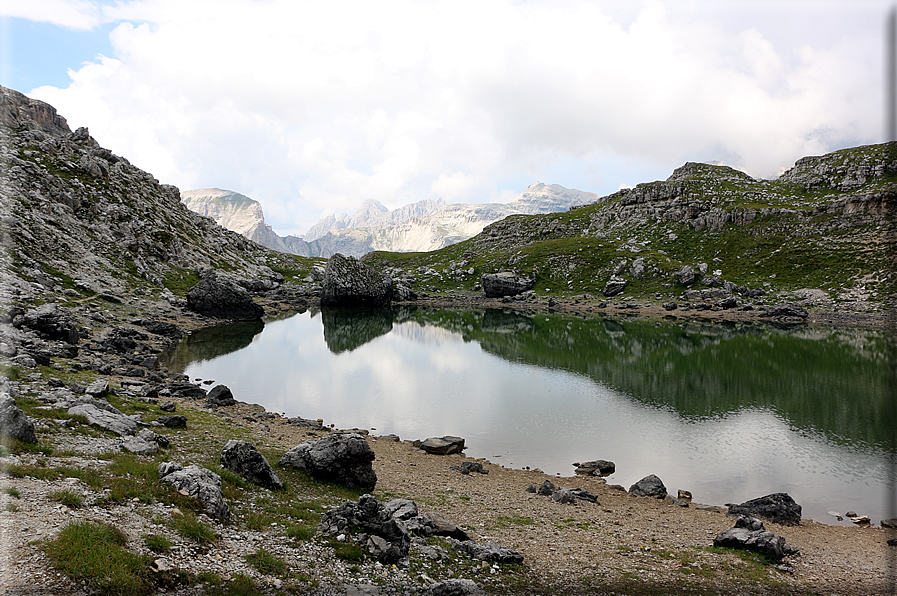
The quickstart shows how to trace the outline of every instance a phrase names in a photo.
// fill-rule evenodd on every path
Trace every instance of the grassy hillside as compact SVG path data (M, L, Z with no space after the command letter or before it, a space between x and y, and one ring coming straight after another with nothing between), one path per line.
M683 290L674 274L683 266L707 265L706 273L740 285L781 293L807 288L824 290L834 302L862 300L880 306L885 300L893 270L893 216L897 194L897 143L845 149L822 157L806 158L777 180L757 180L725 166L686 163L667 180L643 184L601 198L598 202L553 215L513 216L492 225L470 240L430 253L372 253L364 259L375 266L403 270L419 290L439 293L454 290L473 291L483 274L505 270L536 276L535 292L550 295L599 295L615 270L629 282L623 296L678 296ZM640 277L632 266L637 259L644 259L644 272Z

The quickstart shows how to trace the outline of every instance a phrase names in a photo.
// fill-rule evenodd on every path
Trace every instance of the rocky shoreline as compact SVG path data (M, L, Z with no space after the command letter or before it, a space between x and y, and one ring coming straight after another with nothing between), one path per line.
M167 460L216 467L218 455L230 439L247 440L274 460L304 441L335 434L312 421L296 421L235 400L209 400L202 383L159 368L158 357L184 334L222 321L186 310L178 298L150 302L146 298L112 296L57 310L47 320L63 336L72 324L86 337L75 345L63 339L44 339L15 312L3 325L5 364L20 371L5 387L18 401L29 400L33 412L53 413L36 421L38 445L54 447L50 455L26 450L4 455L3 508L0 518L4 547L0 583L9 594L74 594L83 591L84 583L70 580L51 566L44 548L68 521L87 519L114 523L127 534L129 549L162 561L158 565L197 577L245 575L262 591L326 594L422 594L451 579L468 579L487 593L633 593L696 590L708 593L893 593L893 556L886 540L896 537L891 529L874 527L840 528L805 520L795 527L769 523L767 528L801 551L779 565L757 564L711 548L714 537L734 526L723 506L673 503L633 495L594 476L552 477L551 482L595 496L595 503L575 499L568 503L527 492L529 485L540 486L549 478L537 470L510 470L485 461L472 462L461 454L431 455L396 437L365 437L374 452L375 497L383 502L398 498L414 500L420 508L454 521L478 542L494 543L522 554L523 565L481 563L441 542L412 545L409 565L392 567L370 558L350 563L334 555L334 544L319 536L298 542L287 535L289 525L278 520L264 528L248 523L258 500L324 501L322 512L336 507L347 498L295 480L290 490L245 489L231 506L235 516L228 525L203 513L199 518L219 536L212 544L195 544L165 525L176 507L160 502L110 502L105 489L92 486L70 470L105 470L110 466L108 453L121 452L123 439L94 429L64 409L84 396L101 401L105 389L149 432L167 436L171 445L161 450ZM423 296L415 303L422 307L550 309L585 316L671 316L662 305L599 305L584 299L536 299L511 301L470 296ZM311 286L275 289L255 298L269 316L281 316L316 305L317 289ZM864 328L888 328L889 319L869 313L811 312L805 324L837 324L842 316ZM247 562L261 550L280 559L291 573L264 573ZM673 315L715 320L743 320L754 312L724 311L672 311ZM167 594L213 594L214 584L171 581ZM145 545L148 534L164 534L174 546L160 556ZM77 492L85 504L73 508L52 500L61 491ZM41 478L15 472L28 469L67 470L60 478ZM463 474L461 464L478 464L487 474ZM164 417L184 417L185 427L168 427ZM104 390L88 387L96 380Z

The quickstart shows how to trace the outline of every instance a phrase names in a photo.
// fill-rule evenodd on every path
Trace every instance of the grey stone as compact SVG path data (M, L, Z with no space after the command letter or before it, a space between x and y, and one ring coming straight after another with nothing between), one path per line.
M166 412L172 412L176 411L176 404L170 401L166 401L159 404L159 409Z
M364 545L370 554L383 563L395 563L407 556L410 548L410 536L403 522L392 517L380 503L369 493L360 497L357 503L346 502L324 514L318 526L320 532L331 535L348 534L357 529L370 534Z
M61 340L70 344L77 344L81 338L76 325L70 316L62 310L57 303L47 303L13 318L14 327L25 327L34 331L42 338L48 340Z
M776 561L781 561L786 555L798 553L798 549L786 546L786 538L767 531L760 520L747 516L740 516L736 522L735 527L722 532L715 537L713 542L714 546L741 549L760 553Z
M486 592L479 588L477 584L473 581L468 579L450 579L432 585L422 592L423 596L486 596Z
M170 440L164 435L158 434L146 428L144 428L135 436L146 441L156 443L160 447L166 448L170 446Z
M450 537L461 540L467 540L470 538L466 531L437 512L429 512L427 513L408 518L404 521L409 532L419 535L426 536L443 536Z
M158 453L160 449L159 445L155 442L147 440L138 436L132 436L123 440L120 446L123 449L137 455L152 455Z
M574 473L581 475L604 476L612 474L615 472L615 463L607 460L595 460L586 462L573 464L576 468Z
M353 257L335 254L328 261L325 271L321 299L322 306L379 306L388 305L393 297L393 284L391 278L378 272L362 263Z
M156 421L162 425L171 428L186 428L187 424L187 417L182 415L166 415L164 416L160 416Z
M881 520L881 526L884 528L889 528L893 529L897 528L897 518L890 518Z
M188 291L186 296L188 308L203 315L215 318L241 320L259 320L264 314L264 309L253 301L251 296L247 290L239 285L234 279L211 270L206 270L201 281Z
M413 500L405 499L393 499L384 506L385 511L392 517L397 519L404 520L418 515L418 508L416 504Z
M221 491L221 480L219 475L207 469L194 465L190 465L184 468L171 462L166 462L159 465L159 473L161 481L173 484L177 490L186 492L190 496L197 499L203 503L206 513L224 523L229 523L231 514L229 507Z
M321 439L307 441L293 448L282 456L278 464L305 470L317 478L367 490L373 490L376 484L377 478L371 464L376 456L364 437L356 433L334 435Z
M538 488L537 494L544 496L549 496L553 495L556 489L555 485L549 480L545 480L539 489Z
M474 559L503 564L521 564L525 557L517 551L501 546L494 542L490 541L482 543L478 543L471 540L461 541L450 538L447 538L450 544L458 550L467 554Z
M103 409L92 403L82 403L68 409L68 415L81 415L86 417L89 424L115 433L123 436L128 435L134 435L137 431L138 426L136 421L109 406L113 410Z
M206 397L207 393L203 388L195 384L187 382L169 383L166 387L171 397L189 398L193 398L193 399Z
M679 269L676 274L678 280L681 285L687 287L692 285L695 281L695 273L694 269L690 266L686 265Z
M395 282L393 292L393 299L399 302L416 301L418 297L417 293L412 289L408 282L401 280Z
M662 499L667 496L667 490L660 478L652 474L638 481L630 487L629 492L632 495L642 497L650 497Z
M419 444L419 448L430 454L445 455L461 453L465 447L465 440L460 437L446 435L440 438L435 437L429 438Z
M283 488L283 484L266 459L252 444L239 440L229 440L220 454L220 462L223 468L233 471L249 482L259 485L278 489Z
M221 407L234 405L238 402L233 396L232 392L227 386L219 384L210 390L206 397L206 404L211 407Z
M787 493L774 493L729 507L728 515L743 515L763 518L774 523L791 526L800 524L802 509Z
M627 284L627 280L613 275L606 283L603 292L604 296L611 297L619 294L623 292Z
M560 488L554 492L551 496L551 500L555 502L566 504L574 504L576 499L574 494L571 489L567 488Z
M522 276L517 273L504 271L499 273L483 274L481 278L481 284L484 292L487 297L495 297L514 296L532 289L535 282L534 278Z
M90 384L85 390L85 394L95 398L100 398L109 394L110 387L107 379L100 378Z
M473 471L481 474L487 474L489 473L488 469L484 468L481 463L477 462L469 462L465 461L459 466L450 466L450 469L456 470L466 475L470 475Z
M0 393L0 435L26 443L37 443L37 438L34 429L34 425L30 418L20 409L16 405L14 400L9 393Z

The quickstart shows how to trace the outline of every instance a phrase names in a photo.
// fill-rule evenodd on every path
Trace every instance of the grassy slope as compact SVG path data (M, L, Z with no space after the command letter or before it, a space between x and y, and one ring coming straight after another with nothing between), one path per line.
M882 302L887 291L885 280L890 267L886 236L890 226L886 216L846 216L820 207L857 196L880 194L887 204L893 205L897 191L897 173L890 171L848 191L821 185L808 188L795 182L758 180L726 167L700 164L682 180L647 183L602 198L599 202L562 213L532 216L512 216L488 227L476 237L431 253L370 253L364 261L377 267L396 267L412 273L419 290L442 292L452 289L473 290L483 274L507 269L537 276L535 291L552 295L600 294L617 263L628 261L622 274L629 282L625 295L640 297L658 292L674 297L682 291L673 274L684 265L708 264L710 272L720 268L723 279L751 287L762 287L767 282L775 291L817 287L831 293L834 299L839 292L860 282L873 291L872 302ZM626 203L655 194L672 193L692 208L703 213L753 213L753 220L743 226L728 222L719 229L711 229L694 220L664 221ZM844 150L824 157L849 162L871 153L874 159L884 160L894 144ZM654 271L637 280L629 272L629 264L641 256ZM432 269L437 275L426 275L416 269Z

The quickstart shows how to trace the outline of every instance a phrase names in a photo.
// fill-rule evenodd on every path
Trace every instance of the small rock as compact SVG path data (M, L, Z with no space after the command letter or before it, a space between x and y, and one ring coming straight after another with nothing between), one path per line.
M667 496L667 490L660 478L652 474L642 479L631 486L628 492L632 495L642 497L650 497L662 499Z

